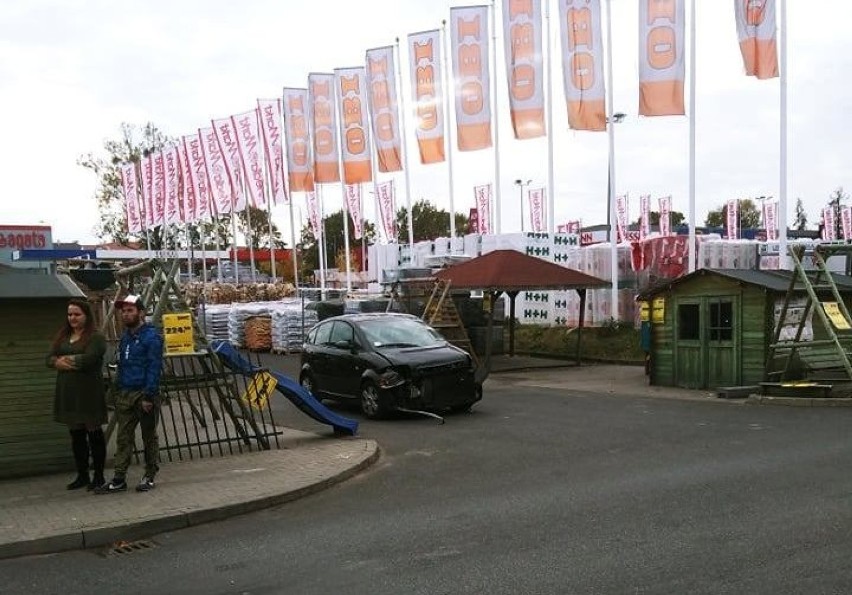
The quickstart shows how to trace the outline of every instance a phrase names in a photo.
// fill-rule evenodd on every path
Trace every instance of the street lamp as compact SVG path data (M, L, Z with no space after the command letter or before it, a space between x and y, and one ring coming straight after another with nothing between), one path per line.
M532 180L528 180L524 181L521 179L516 179L514 183L519 187L520 200L521 232L524 233L524 210L523 189L531 184Z

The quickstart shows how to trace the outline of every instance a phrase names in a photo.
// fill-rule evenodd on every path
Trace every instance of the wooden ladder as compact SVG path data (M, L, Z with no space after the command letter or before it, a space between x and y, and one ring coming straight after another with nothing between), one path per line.
M476 367L480 367L480 362L454 302L450 294L450 282L445 280L436 280L423 312L422 319L428 324L434 328L451 344L462 349L470 354Z

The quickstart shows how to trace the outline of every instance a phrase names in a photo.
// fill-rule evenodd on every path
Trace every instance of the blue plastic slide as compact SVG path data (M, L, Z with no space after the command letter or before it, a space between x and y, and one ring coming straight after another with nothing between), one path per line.
M358 421L341 416L326 407L294 380L280 373L270 370L269 371L277 381L276 389L287 398L304 413L320 423L331 425L336 433L356 435L358 427ZM210 348L218 354L225 365L236 372L249 376L261 369L254 365L243 357L236 348L227 341L219 340L210 341Z

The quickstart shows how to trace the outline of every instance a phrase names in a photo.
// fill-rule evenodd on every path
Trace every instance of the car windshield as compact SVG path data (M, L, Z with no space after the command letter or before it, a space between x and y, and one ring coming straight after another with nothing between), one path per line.
M359 325L370 345L376 348L389 347L410 347L435 345L445 342L444 338L433 329L417 319L388 317L360 321Z

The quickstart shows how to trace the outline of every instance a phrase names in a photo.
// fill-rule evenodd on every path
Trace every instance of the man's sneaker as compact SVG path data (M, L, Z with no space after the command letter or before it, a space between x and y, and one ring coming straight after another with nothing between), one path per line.
M127 491L127 484L124 478L114 478L108 483L94 488L93 492L96 494L104 494L122 492Z
M146 492L152 490L155 486L153 478L147 476L143 476L140 482L136 487L136 492Z

